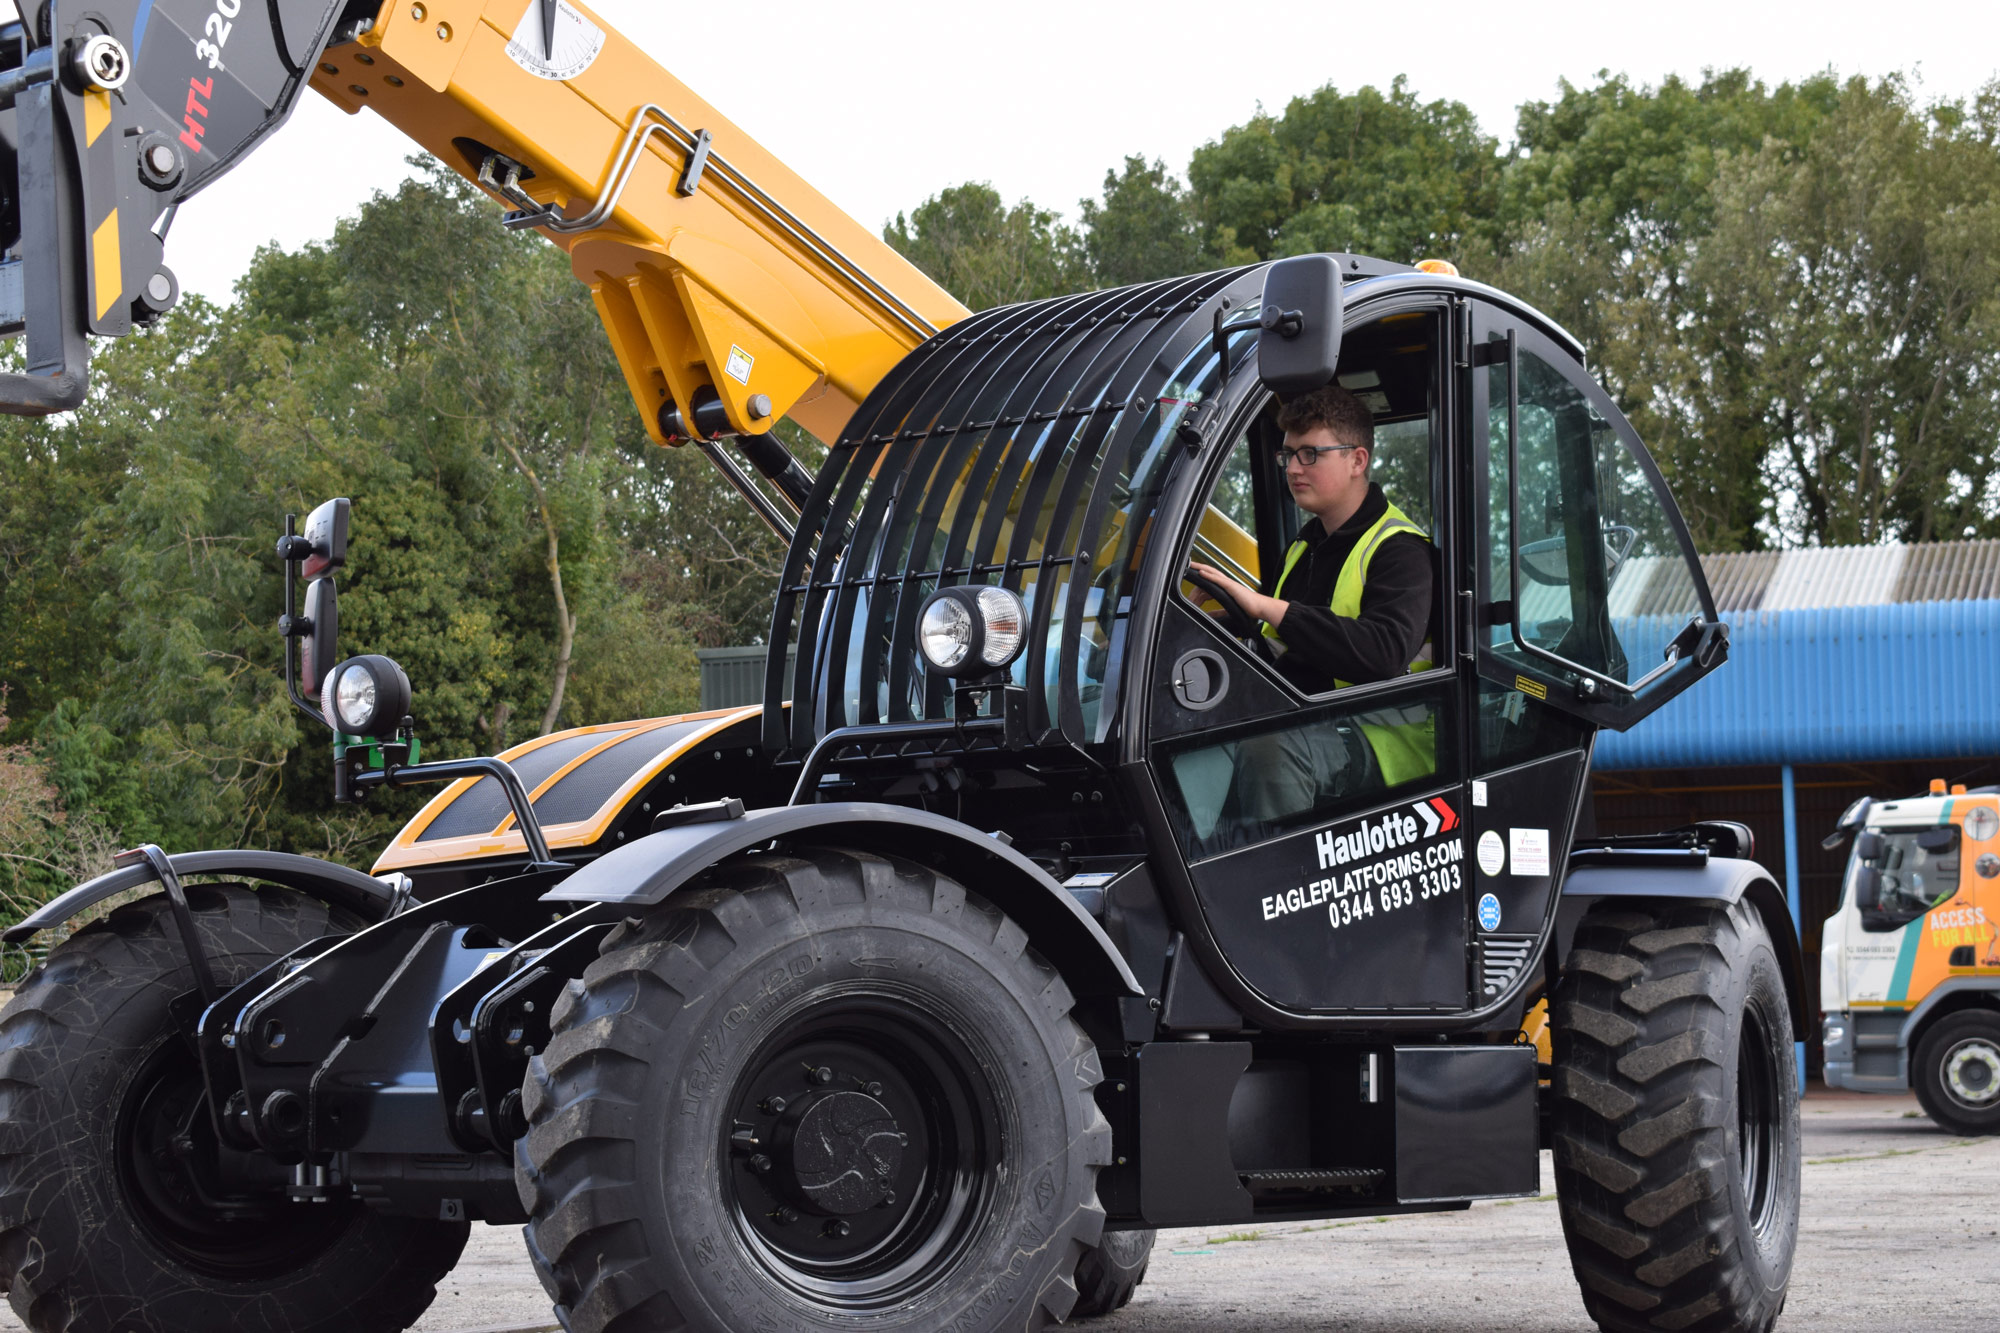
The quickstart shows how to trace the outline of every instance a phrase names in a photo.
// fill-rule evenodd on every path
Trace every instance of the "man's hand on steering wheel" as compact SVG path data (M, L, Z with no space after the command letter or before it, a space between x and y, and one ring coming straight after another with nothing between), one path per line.
M1261 596L1211 566L1195 562L1185 571L1184 578L1217 602L1221 608L1220 617L1230 633L1261 649L1264 643L1260 620L1245 604L1252 599L1262 601Z

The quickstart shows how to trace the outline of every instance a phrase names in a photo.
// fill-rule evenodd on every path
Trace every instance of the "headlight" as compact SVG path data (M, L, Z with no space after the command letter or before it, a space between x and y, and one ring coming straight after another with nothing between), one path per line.
M925 604L919 617L918 642L923 657L931 669L947 675L970 675L1005 670L1019 655L1026 641L1027 619L1023 600L1011 590L992 586L961 586L938 590Z
M322 688L320 701L325 719L336 732L351 736L374 738L391 736L408 712L411 691L407 677L398 664L383 655L367 655L342 661L328 674Z
M975 618L958 597L942 594L933 597L924 608L920 617L919 638L921 650L928 664L943 672L952 672L970 656L974 636Z

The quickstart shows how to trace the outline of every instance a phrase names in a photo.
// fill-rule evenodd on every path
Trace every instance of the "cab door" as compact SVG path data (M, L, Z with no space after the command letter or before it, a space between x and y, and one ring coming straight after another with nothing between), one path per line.
M1727 639L1681 514L1638 436L1577 356L1522 315L1474 298L1464 305L1462 359L1471 444L1467 553L1471 590L1464 609L1474 678L1471 704L1468 893L1474 904L1476 999L1501 995L1533 960L1555 908L1569 848L1584 806L1591 740L1597 726L1630 727L1688 687L1727 657Z
M1431 669L1307 695L1279 670L1271 641L1214 616L1219 604L1193 583L1180 583L1161 606L1144 767L1160 792L1165 832L1217 957L1211 960L1271 1007L1302 1016L1460 1014L1467 1010L1469 904L1465 896L1463 678L1452 669L1463 635L1440 610ZM1454 394L1450 306L1430 296L1350 318L1340 348L1340 379L1376 417L1372 474L1388 498L1431 535L1441 569L1433 608L1452 606L1456 587ZM1224 440L1202 452L1180 552L1268 590L1303 519L1284 487L1274 400L1262 393L1247 405Z

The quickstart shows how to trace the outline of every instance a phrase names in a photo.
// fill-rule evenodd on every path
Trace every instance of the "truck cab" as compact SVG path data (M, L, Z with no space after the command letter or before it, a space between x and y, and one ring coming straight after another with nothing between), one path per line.
M2000 1132L2000 788L1946 790L1938 781L1930 794L1900 801L1858 801L1842 819L1840 833L1854 835L1839 910L1823 925L1821 963L1826 1083L1831 1087L1892 1094L1915 1090L1927 1113L1945 1127L1964 1133Z

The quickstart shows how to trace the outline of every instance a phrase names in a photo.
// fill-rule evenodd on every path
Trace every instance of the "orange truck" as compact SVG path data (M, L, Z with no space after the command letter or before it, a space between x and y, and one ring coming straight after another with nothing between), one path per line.
M1942 1127L1963 1134L2000 1134L2000 787L1967 788L1934 781L1925 796L1891 801L1862 798L1844 813L1828 846L1853 838L1840 909L1824 923L1821 956L1826 1082L1829 1087L1887 1093L1914 1090L1926 1113Z

